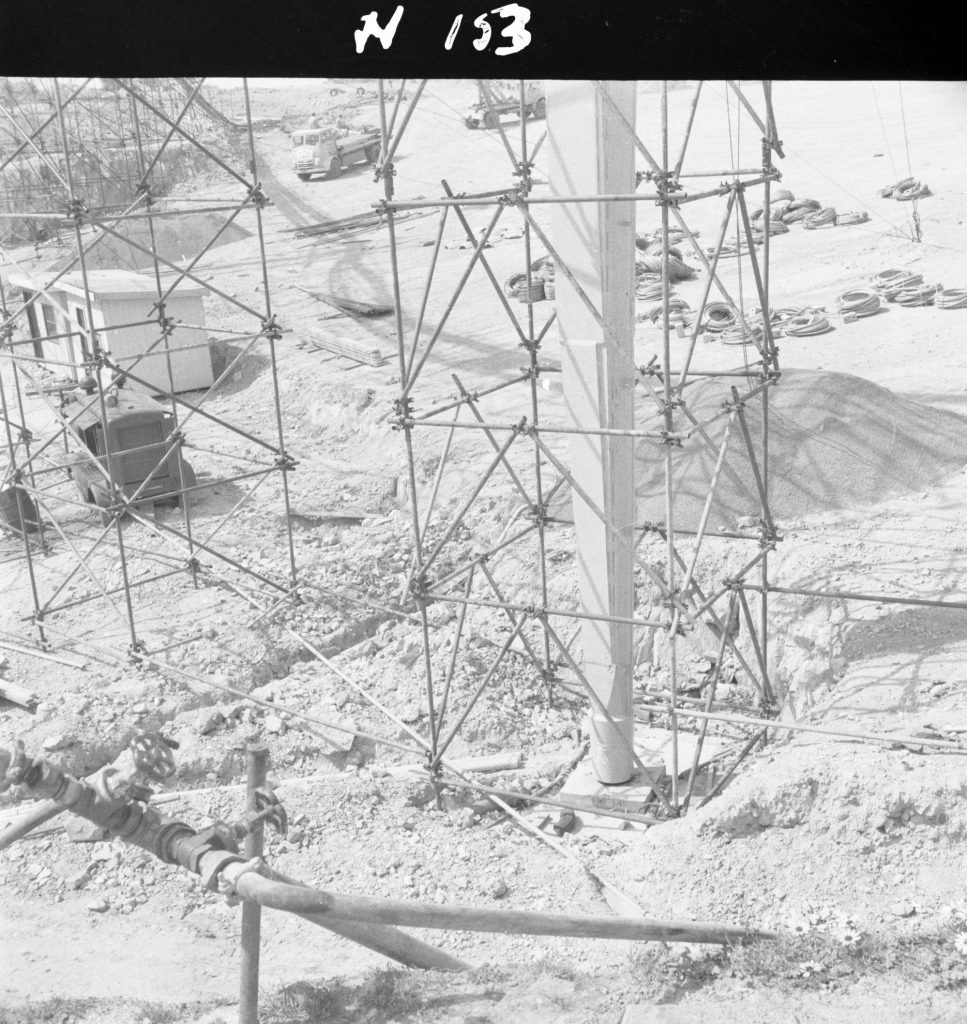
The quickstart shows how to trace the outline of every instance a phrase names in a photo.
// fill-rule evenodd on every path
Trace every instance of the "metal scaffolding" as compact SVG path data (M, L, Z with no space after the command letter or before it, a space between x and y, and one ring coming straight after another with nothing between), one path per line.
M657 145L646 144L615 103L605 83L596 83L597 101L620 120L643 163L632 194L536 193L533 169L548 132L531 142L524 82L520 82L519 138L502 124L484 82L479 88L492 116L488 121L507 154L512 180L504 187L473 194L459 193L459 183L444 181L440 197L412 199L396 195L394 157L427 83L423 81L403 111L399 97L390 105L381 85L381 152L375 176L383 183L383 199L376 204L387 226L393 281L400 385L395 421L407 452L414 552L408 586L422 622L429 767L445 782L446 752L512 650L527 661L550 698L557 690L584 695L597 716L612 725L616 740L628 746L572 648L587 624L624 625L665 643L664 685L635 701L640 720L666 725L672 734L668 786L656 786L647 810L660 817L679 816L693 800L709 801L775 724L780 695L770 675L770 593L777 592L848 598L865 596L777 587L770 580L769 559L781 538L769 506L769 396L781 377L776 341L783 315L769 308L772 186L781 176L773 160L783 155L767 81L755 103L739 83L727 81L727 96L757 127L762 144L759 166L734 166L712 171L692 170L685 161L703 83L695 86L682 138L671 137L666 83L662 83ZM636 393L653 406L652 421L628 430L567 424L543 396L542 377L561 369L542 360L542 346L557 316L536 322L534 248L540 245L553 263L554 279L567 281L606 337L610 326L583 289L566 252L537 217L544 204L613 204L632 210L643 202L660 208L660 272L651 278L660 291L661 355L634 371ZM631 616L608 616L578 601L554 603L549 584L548 531L570 524L549 512L552 499L564 488L583 503L636 568L635 606ZM458 390L451 401L418 408L421 385L448 320L460 301L469 277L478 267L488 277L507 319L507 342L524 350L527 364L511 380L468 382L451 375ZM584 489L556 443L573 435L632 438L638 457L664 463L665 516L658 522L636 522L633 543ZM404 316L395 220L404 210L438 210L439 224L416 314ZM503 473L521 499L523 516L493 546L470 556L457 554L459 534L491 480ZM713 530L709 519L728 450L750 469L758 502L757 522L747 531ZM454 512L440 511L436 497L457 430L480 436L477 479ZM522 230L519 296L526 311L518 318L484 251L498 224L515 216ZM709 721L731 722L753 730L730 764L702 793L695 787ZM679 524L674 468L682 453L698 447L711 456L698 527ZM682 695L676 653L683 634L705 634L718 653L700 701ZM671 296L670 251L677 240L690 245L706 272L700 304L684 318ZM697 343L722 314L730 324L728 342L743 346L745 367L729 372L700 369L693 361ZM469 634L489 631L496 652L479 681L458 699L456 681ZM430 497L421 500L416 478L415 435L436 430L446 432ZM699 555L722 540L749 544L748 557L722 580L700 579ZM701 421L690 409L688 389L703 379L735 378L721 409ZM433 665L429 611L433 604L449 605L456 611L446 668ZM463 271L431 330L427 301L444 259L466 259ZM684 212L694 202L723 206L721 224L714 245L703 250ZM508 599L498 580L500 559L510 553L531 568L530 598ZM740 715L716 698L727 657L750 695L748 714ZM725 257L746 267L754 301L726 287L718 268ZM488 399L509 389L519 395L519 417L500 419L486 413ZM459 219L470 256L444 255L444 227L450 214ZM700 722L687 765L679 759L679 719ZM643 558L642 543L658 537L665 549L662 563ZM763 209L750 212L746 195L752 187L764 187ZM465 213L474 208L487 214L484 230L473 231ZM688 343L683 356L673 358L671 340L676 334ZM497 613L502 622L484 618L470 625L474 613ZM629 753L638 770L648 771L632 744ZM761 429L750 421L749 408L756 406ZM961 749L938 739L936 749ZM643 596L649 588L659 594L657 602Z
M2 222L69 225L75 250L59 270L28 271L6 247L3 255L31 284L19 299L0 281L0 398L7 458L2 487L18 514L3 527L19 538L33 596L33 619L41 645L49 649L52 634L65 635L50 620L58 613L95 600L123 621L132 658L151 657L142 639L134 595L138 589L179 574L193 582L214 578L237 589L240 581L288 600L298 584L290 522L287 472L296 464L286 451L279 402L277 344L283 332L272 311L261 214L267 200L259 182L247 87L244 135L228 157L198 135L227 123L201 96L202 81L116 80L107 91L88 80L77 86L53 79L36 88L37 103L29 111L0 108L16 147L0 163L4 184ZM146 447L154 466L134 490L116 476L107 411L125 385L147 387L170 413L171 428L160 444ZM106 239L134 252L153 279L155 295L138 322L95 325L90 280L92 257ZM219 535L270 476L279 479L288 558L284 569L262 569L220 547ZM238 217L254 219L263 306L253 307L202 279L197 265ZM213 396L256 346L267 351L274 415L272 436L261 437L211 409ZM209 388L186 395L176 392L173 362L180 349L172 340L181 328L218 331L219 340L239 346ZM169 153L190 150L194 159L241 191L234 199L183 207L160 199L171 183ZM176 262L159 254L155 227L160 218L185 219L213 213L227 214L196 251ZM203 286L229 308L233 326L214 329L181 322L170 314L171 295L184 280ZM101 508L103 528L86 534L76 510L90 508L73 490L64 467L73 458L96 475L109 499ZM177 464L179 488L164 497L176 497L181 508L180 524L147 514L145 498L150 482L171 463ZM65 412L64 395L84 377L90 393L77 400L100 421L104 450L95 454L77 430L77 411ZM225 484L236 485L242 496L215 521L192 515L192 498ZM104 333L151 326L153 341L135 356L115 357L102 340ZM84 316L71 317L51 291L71 270L80 283ZM51 359L43 344L68 336L79 339L83 358L73 364ZM69 321L69 334L36 331L41 298ZM163 355L168 385L146 381L141 364L150 356ZM213 469L198 482L183 459L195 448ZM131 576L131 554L146 554L160 571ZM127 523L143 526L148 533L136 542L156 544L149 553L131 545ZM50 555L66 551L75 556L69 571L48 570ZM143 244L121 230L132 219L147 228ZM89 591L67 601L65 592L85 578ZM47 172L32 180L24 169L28 163ZM5 188L12 167L22 188ZM113 161L107 139L115 143L124 161ZM30 422L42 410L47 423L39 429ZM53 109L38 118L40 99Z

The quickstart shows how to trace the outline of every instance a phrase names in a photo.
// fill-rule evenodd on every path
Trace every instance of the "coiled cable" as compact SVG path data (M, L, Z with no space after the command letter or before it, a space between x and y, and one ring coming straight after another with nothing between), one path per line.
M660 281L648 280L639 280L636 285L636 295L638 299L653 302L662 299L662 285Z
M783 220L784 216L789 208L789 200L777 201L770 205L770 220L775 221Z
M736 324L736 310L726 303L716 302L706 305L703 320L707 330L718 333Z
M835 226L837 213L834 207L825 207L817 211L809 213L803 220L803 225L807 230L811 230L824 227L830 227Z
M912 288L922 283L923 279L922 275L912 273L908 270L891 268L874 275L870 280L870 284L878 294L889 301L893 301L898 293L906 289Z
M934 305L939 308L950 309L954 309L967 308L967 289L944 289L939 285L934 300Z
M813 309L804 309L800 315L789 320L783 328L783 335L788 336L802 337L822 334L832 330L832 326L821 310Z
M767 228L769 236L785 233L789 231L788 225L781 220L774 220L770 219ZM754 238L759 239L763 238L767 230L762 226L757 225L754 230L755 232Z
M932 193L928 186L918 181L913 181L901 188L897 186L892 197L898 201L911 201L920 198L932 195Z
M915 183L915 178L908 177L879 190L880 197L885 198L892 198L897 190L906 188Z
M842 294L835 299L837 308L840 313L850 313L858 317L865 317L877 313L881 307L880 297L876 292L870 289L856 289Z
M836 223L838 226L864 223L870 220L869 214L865 211L849 211L842 214L837 214L836 219Z
M690 309L689 304L680 298L674 297L669 299L669 318L670 322L674 323L676 318L680 320L682 314ZM648 310L643 314L643 318L647 319L656 324L662 318L664 309L663 303L659 303Z
M895 301L900 305L908 307L923 306L932 304L937 290L936 285L920 285L916 287L903 289L896 294Z
M786 307L774 311L772 315L772 322L779 330L783 330L786 324L795 318L800 316L804 311L801 307L794 308L790 307Z
M720 340L723 344L730 345L744 345L753 344L762 339L763 331L759 325L751 324L751 334L741 323L736 325L728 327L721 331Z

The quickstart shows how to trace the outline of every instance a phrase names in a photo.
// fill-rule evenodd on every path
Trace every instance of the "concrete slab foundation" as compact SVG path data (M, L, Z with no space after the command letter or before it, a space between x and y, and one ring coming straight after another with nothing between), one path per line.
M671 757L672 733L667 730L639 726L635 727L634 742L636 753L644 765L644 770L636 766L635 774L625 783L610 785L602 783L595 777L590 761L584 761L575 769L562 788L559 795L562 800L578 798L580 802L601 808L637 812L652 798L653 788L668 783ZM694 733L678 732L678 757L679 777L686 780L691 767L697 738ZM716 737L705 737L698 767L706 765L729 745ZM697 780L694 796L700 798L707 789Z

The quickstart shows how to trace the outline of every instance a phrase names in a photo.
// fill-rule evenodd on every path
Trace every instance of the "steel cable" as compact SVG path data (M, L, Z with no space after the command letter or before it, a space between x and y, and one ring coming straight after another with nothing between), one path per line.
M776 220L770 219L768 226L768 233L770 236L789 232L788 225L781 220ZM761 239L765 233L765 229L761 226L756 226L754 238Z
M830 227L835 226L837 213L834 207L825 207L817 211L809 213L803 220L803 225L807 230L811 230L824 227Z
M717 333L734 326L736 322L736 312L734 308L726 303L720 302L714 302L706 305L704 313L703 321L707 330Z
M873 289L882 297L892 302L900 291L914 287L922 283L923 279L922 275L913 273L907 270L891 268L880 272L871 277L870 282Z
M880 197L885 198L892 198L898 189L907 188L916 182L911 176L879 190Z
M720 339L723 344L730 345L746 345L755 343L755 341L762 339L763 332L761 327L755 324L751 325L751 333L741 324L737 324L733 326L727 327L721 331Z
M914 273L909 270L898 270L892 268L888 270L882 270L871 277L870 283L875 291L883 298L891 303L899 293L906 289L910 289L923 284L923 273Z
M857 317L865 317L877 313L881 307L880 297L872 289L856 289L842 294L835 299L837 308L840 313L850 313Z
M937 285L923 285L902 289L895 296L895 301L900 305L908 307L923 306L932 304L937 290Z
M879 195L883 198L892 198L898 201L910 201L932 195L931 191L927 185L912 177L907 177L894 184L880 190Z
M837 214L836 219L837 226L850 225L864 223L870 220L869 214L865 211L849 211L842 214Z
M822 334L832 330L832 326L821 310L815 309L806 309L799 315L789 320L784 326L782 330L783 335L788 336L802 337Z
M967 289L963 288L957 289L944 289L938 285L936 294L934 298L934 305L939 308L952 309L967 308Z

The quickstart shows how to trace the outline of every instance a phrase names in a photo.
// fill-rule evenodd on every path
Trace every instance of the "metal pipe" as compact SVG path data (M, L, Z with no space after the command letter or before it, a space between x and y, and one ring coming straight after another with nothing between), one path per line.
M666 435L670 435L674 426L670 368L671 362L670 329L670 303L671 285L669 273L669 198L668 177L669 163L668 138L667 80L661 80L661 124L662 158L660 183L661 207L662 278L663 388L663 414ZM669 680L671 695L670 721L672 734L671 753L671 803L673 811L677 812L679 806L678 787L678 727L676 714L677 696L677 628L679 620L679 609L673 609L668 629L669 665ZM673 595L676 589L675 581L674 487L673 474L672 447L666 438L664 451L665 509L667 558L666 579L667 594ZM707 517L703 517L702 530Z
M250 871L243 872L241 863L235 862L225 866L221 873L243 898L257 902L264 906L291 912L311 912L339 919L411 927L464 930L508 934L534 934L645 941L674 941L728 944L756 939L773 939L779 937L776 932L715 923L698 922L660 921L643 918L558 914L528 911L506 911L349 896L284 885Z
M518 321L512 310L507 297L490 264L485 255L481 253L480 262L486 273L502 306L510 321L521 344L525 345L527 341ZM475 244L476 240L470 225L459 205L454 208L457 217L466 234L468 241ZM448 197L453 195L449 183L444 179L441 184ZM529 302L528 311L532 313L533 307Z
M433 585L438 588L443 586L480 564L490 559L493 555L516 542L536 530L536 524L531 524L515 534L505 538L486 550L479 552L470 560L462 564L446 575L435 580Z
M708 712L696 710L684 710L679 707L678 714L687 717L774 729L823 735L845 739L879 742L890 745L903 744L931 747L948 752L967 754L967 746L953 741L939 740L926 737L897 734L878 734L865 732L841 730L808 725L797 722L787 722L719 712ZM667 707L640 702L635 704L640 710L661 714L667 713Z
M441 247L448 212L448 208L444 208L443 213L439 218L439 222L430 263L425 284L419 312L414 330L413 340L403 379L407 378L410 374L417 349L434 276L435 269Z
M768 730L764 728L761 732L755 733L752 737L744 746L729 769L708 794L700 801L699 808L704 806L722 790L744 759L757 743L766 738Z
M485 435L491 446L495 452L501 452L501 446L490 429L486 428L484 417L479 411L475 397L466 389L456 373L451 373L451 377L458 389L467 406L477 422L483 426ZM532 505L531 499L520 479L504 454L501 458L501 463L506 470L513 484L528 506Z
M663 441L667 436L675 440L686 440L690 436L689 432L673 432L668 436L665 432L583 427L578 428L527 425L524 429L526 433L536 436L541 433L550 434L583 434L622 437L637 437ZM521 424L494 423L489 421L477 422L440 421L407 419L407 423L411 426L487 430L521 430Z
M682 805L682 814L686 813L693 793L703 746L707 733L708 721L703 719L695 746L692 762L687 782L685 795ZM704 708L707 712L712 710L716 689L721 676L724 654L728 639L728 630L723 628L712 677L709 682ZM730 596L730 600L727 618L727 622L731 621L735 605L735 596L734 592Z
M578 611L550 607L538 609L542 615L625 624L637 626L658 627L665 628L668 623L647 619L611 616L600 614L583 613ZM510 602L490 601L483 599L462 597L458 595L433 592L428 592L427 597L437 601L471 605L499 609L509 609L532 614L535 610L534 606Z
M253 902L245 902L242 907L240 944L241 948L238 1024L258 1024L259 974L261 918L261 906ZM246 812L257 812L257 790L266 784L269 749L262 743L249 743L246 749ZM262 857L264 846L264 826L262 821L255 821L244 840L244 855L247 860Z
M701 93L703 82L700 80L693 95L690 106L688 119L679 154L674 169L674 177L677 179L684 176L681 172L692 128L697 107Z
M504 209L502 206L498 206L486 228L478 240L468 264L435 329L415 367L410 367L404 382L402 398L407 399L420 373L443 330L457 302L497 223Z
M432 417L454 409L458 409L469 401L479 401L480 398L488 396L510 386L521 383L528 379L529 374L521 374L513 378L482 389L475 389L471 392L467 393L463 397L433 408L427 412L412 418L411 422L416 425Z
M849 591L809 589L778 586L770 583L767 587L755 584L743 583L744 588L760 592L779 593L804 596L908 605L926 607L951 608L967 610L967 601L944 601L936 599L899 597L889 595L860 593Z

